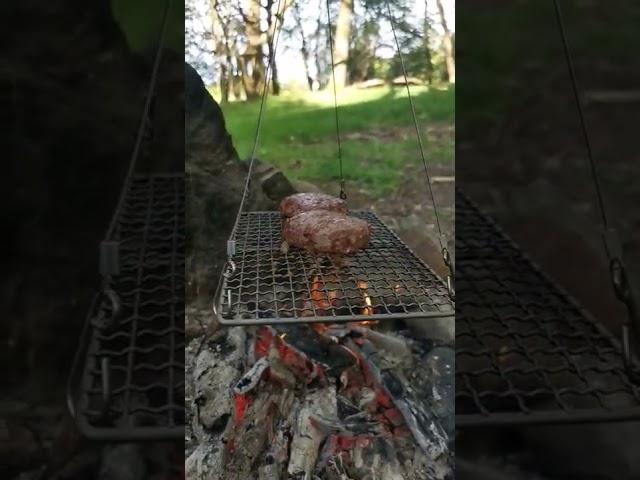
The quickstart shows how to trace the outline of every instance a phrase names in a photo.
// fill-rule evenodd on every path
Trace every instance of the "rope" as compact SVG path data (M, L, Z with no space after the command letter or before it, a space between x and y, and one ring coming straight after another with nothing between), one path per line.
M267 70L265 74L265 81L263 91L261 97L258 119L255 132L253 146L250 159L248 173L246 179L242 196L234 224L229 240L228 245L232 244L234 238L236 233L249 189L259 138L263 115L267 94L269 89L270 75L276 52L280 33L277 26L280 15L281 0L278 0L274 24L274 36L272 40L271 50L273 54L269 59L267 66ZM228 254L229 257L234 254L234 247L229 247Z
M332 19L331 21L330 5L329 0L326 0L328 26L331 67L333 83L334 106L336 130L337 152L339 163L340 187L340 198L346 199L345 182L343 172L342 149L341 144L339 122L336 81L335 74L335 66L333 48Z
M431 183L431 179L424 151L422 139L418 123L414 105L409 86L408 77L404 61L396 31L395 22L391 9L389 0L385 1L393 35L400 61L411 112L413 122L417 138L420 154L426 177L427 188L433 207L434 214L439 235L439 240L445 262L449 267L450 259L448 249L444 242L444 236L442 231L437 206Z
M159 68L161 61L169 13L173 0L165 0L165 5L156 50L152 71L147 91L141 119L136 138L128 169L117 205L107 231L105 239L110 239L116 230L118 216L124 204L127 192L128 192L140 153L141 146L143 141L152 101L153 96L156 85Z

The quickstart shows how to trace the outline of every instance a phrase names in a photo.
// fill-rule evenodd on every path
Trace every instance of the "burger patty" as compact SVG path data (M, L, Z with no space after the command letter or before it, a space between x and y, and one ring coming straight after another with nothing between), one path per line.
M286 197L280 204L280 212L283 217L290 218L304 212L320 210L336 212L346 214L347 210L347 205L344 200L324 194L314 193L299 193Z
M370 228L368 223L364 220L348 216L341 213L321 210L315 210L301 213L285 221L283 229L283 238L289 245L304 248L314 253L351 254L365 248L368 244L370 236Z

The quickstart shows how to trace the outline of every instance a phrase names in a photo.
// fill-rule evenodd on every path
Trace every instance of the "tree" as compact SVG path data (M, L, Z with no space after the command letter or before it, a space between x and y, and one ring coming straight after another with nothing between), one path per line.
M239 58L243 84L246 95L248 100L257 99L262 91L265 79L265 71L263 45L262 34L260 25L262 8L259 0L248 0L249 6L248 13L245 14L240 10L245 22L245 28L247 45L245 51Z
M351 35L351 28L354 6L354 0L339 0L339 12L335 31L334 46L334 61L335 83L337 88L342 88L346 86L347 82L347 64L349 57L349 46Z
M293 0L285 0L277 3L275 0L267 0L265 7L267 18L267 31L266 40L268 51L268 62L270 63L271 75L272 93L277 96L280 92L280 85L278 77L278 73L276 59L274 58L276 53L275 50L277 46L275 45L274 41L276 34L276 29L281 29L285 11L293 4ZM273 7L279 3L280 11L275 11Z
M423 42L426 59L427 80L430 85L433 81L433 65L430 42L431 36L431 21L428 14L428 2L429 1L425 0L424 12L423 29Z
M443 52L445 59L446 68L448 81L451 83L455 83L455 64L453 43L452 36L447 23L444 11L442 0L436 0L436 3L440 18L441 23L444 33L442 41Z
M294 3L293 8L293 14L295 21L296 28L300 36L301 41L300 50L305 69L305 73L309 90L313 90L313 79L310 70L310 54L305 32L298 3Z

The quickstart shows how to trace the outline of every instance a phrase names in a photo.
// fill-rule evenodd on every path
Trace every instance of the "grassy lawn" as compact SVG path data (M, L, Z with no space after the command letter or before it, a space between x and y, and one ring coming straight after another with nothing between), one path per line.
M347 180L375 195L381 195L395 188L404 177L407 169L418 171L420 157L405 89L381 87L367 90L347 89L338 96L344 175ZM278 97L268 96L256 156L281 168L291 179L324 182L339 178L333 97L331 90L319 92L284 92ZM412 94L428 161L434 163L452 163L454 155L454 120L455 88L429 89L422 87L412 87ZM229 103L222 107L230 134L242 159L251 155L260 102L245 103Z

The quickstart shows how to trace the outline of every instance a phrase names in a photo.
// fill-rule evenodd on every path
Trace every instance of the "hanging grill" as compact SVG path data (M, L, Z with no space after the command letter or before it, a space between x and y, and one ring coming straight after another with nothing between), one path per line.
M102 291L95 297L85 324L68 383L67 396L69 409L81 432L88 438L103 440L159 440L183 438L185 422L184 388L185 348L184 314L185 264L185 208L184 173L140 176L134 173L140 154L148 152L143 146L153 135L150 113L162 54L168 16L172 1L166 0L153 69L133 152L118 202L100 251L100 271L103 282Z
M443 260L450 272L445 283L423 262L382 222L371 212L351 212L351 215L367 220L372 230L368 248L348 257L316 256L294 247L286 253L281 250L282 221L278 212L259 212L247 213L243 211L255 159L274 56L268 62L246 182L235 222L227 244L227 262L218 283L213 309L218 321L224 325L248 325L326 322L336 323L358 321L446 317L454 317L453 265L440 224L419 128L390 6L387 1L387 9L405 80L410 109L436 221ZM327 0L326 5L332 71L337 150L340 179L340 198L346 199L333 52L330 6ZM277 29L277 21L282 22L281 14L277 14L271 51L276 52L281 29ZM280 13L280 0L275 9Z
M369 222L372 234L368 248L338 263L327 256L315 256L297 248L290 248L286 254L281 251L281 218L279 212L254 212L242 214L235 239L236 253L232 258L235 268L232 274L224 278L215 309L219 322L225 325L243 325L324 322L343 322L408 318L453 317L454 309L446 284L423 262L382 222L372 212L359 211L350 213Z
M185 245L184 212L184 174L137 177L133 178L111 239L119 243L120 271L114 278L111 286L119 304L117 316L107 321L100 321L103 305L101 295L94 300L82 335L81 348L76 357L71 379L77 385L70 393L70 405L82 433L89 438L115 440L154 439L179 439L183 437L185 421L184 388L185 343L184 330L184 251Z
M456 425L460 427L524 423L596 422L640 418L640 385L633 382L625 367L621 345L594 319L559 287L549 280L489 218L484 216L461 192L456 194L458 276L457 281L458 299L456 317Z

